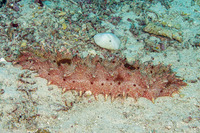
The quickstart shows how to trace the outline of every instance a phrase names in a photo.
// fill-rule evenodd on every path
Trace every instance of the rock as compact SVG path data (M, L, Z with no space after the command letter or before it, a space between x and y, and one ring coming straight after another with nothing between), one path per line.
M106 49L113 50L118 50L120 47L120 41L118 37L112 33L99 33L95 35L94 38L96 44L101 47Z
M154 23L150 23L146 25L143 30L144 31L148 33L150 33L156 35L167 37L171 39L177 40L177 41L181 42L183 41L182 32L178 30L169 28L170 27L163 27L158 25Z

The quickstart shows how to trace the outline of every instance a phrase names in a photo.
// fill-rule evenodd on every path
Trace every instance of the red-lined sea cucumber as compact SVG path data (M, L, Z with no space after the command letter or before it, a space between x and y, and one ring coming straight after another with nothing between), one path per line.
M97 99L97 95L102 94L107 98L111 94L112 100L119 96L123 96L124 97L128 96L137 99L141 97L145 97L153 102L156 98L164 96L172 96L173 93L177 93L181 87L188 85L182 80L178 78L175 74L170 68L170 65L166 66L162 64L154 65L151 63L146 64L144 63L140 63L137 61L132 65L128 64L125 60L121 60L116 58L111 61L104 59L99 58L99 56L92 57L88 56L83 59L77 56L73 56L69 53L65 54L58 53L54 54L51 52L38 51L31 49L33 50L23 50L17 60L12 63L21 65L23 69L27 69L36 71L39 75L39 76L48 80L49 84L53 84L58 86L62 88L64 92L71 90L76 90L81 94L89 90Z

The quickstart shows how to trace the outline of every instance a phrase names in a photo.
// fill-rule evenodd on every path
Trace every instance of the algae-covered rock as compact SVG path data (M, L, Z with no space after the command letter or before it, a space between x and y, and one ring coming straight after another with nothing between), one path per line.
M181 42L183 41L182 32L178 30L167 27L164 27L154 23L150 23L146 25L143 30L148 33L149 33L161 36L167 37L171 39L177 40L177 41Z
M200 0L194 0L195 4L198 4L196 5L200 6Z

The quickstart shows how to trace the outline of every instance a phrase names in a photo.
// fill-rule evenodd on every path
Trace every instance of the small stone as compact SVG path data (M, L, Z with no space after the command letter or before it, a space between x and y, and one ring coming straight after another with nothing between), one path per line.
M96 55L97 54L95 50L93 49L89 49L88 52L90 55Z
M72 21L78 21L78 16L80 15L77 14L75 14L71 17Z
M63 23L62 25L62 29L65 30L67 27L66 23Z
M60 24L63 24L65 21L64 17L63 19L62 17L59 21Z
M20 47L26 47L27 43L25 41L21 43Z
M57 15L59 16L63 16L66 15L66 12L61 12Z
M179 97L182 98L186 95L183 94L179 94Z
M96 34L94 37L95 43L99 46L106 49L113 50L118 50L120 47L120 43L121 43L118 37L112 33L98 33L100 34Z

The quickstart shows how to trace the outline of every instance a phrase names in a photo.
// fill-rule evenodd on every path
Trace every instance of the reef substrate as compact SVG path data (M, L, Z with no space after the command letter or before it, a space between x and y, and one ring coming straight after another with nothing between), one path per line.
M164 96L172 96L173 93L177 93L182 87L187 85L182 79L178 78L175 74L171 69L170 65L166 66L162 64L154 65L151 63L141 63L137 61L132 65L129 64L124 60L117 58L110 60L103 59L98 56L93 57L89 56L82 58L78 56L74 56L70 53L65 53L65 54L58 52L53 53L49 51L43 50L38 51L33 49L19 51L21 53L17 59L13 61L12 60L13 64L22 66L23 69L27 69L35 71L38 73L39 77L44 78L48 80L48 84L52 84L62 88L63 93L72 90L76 90L81 95L86 92L91 92L97 100L98 94L103 94L106 100L110 94L112 100L119 96L126 98L127 96L136 99L136 100L141 97L147 98L153 102L156 98Z

